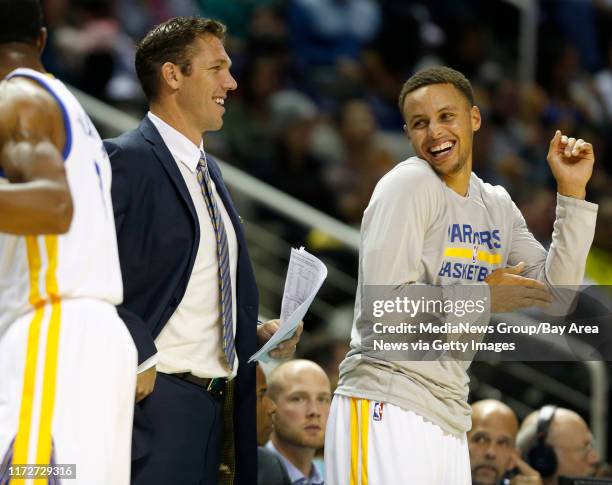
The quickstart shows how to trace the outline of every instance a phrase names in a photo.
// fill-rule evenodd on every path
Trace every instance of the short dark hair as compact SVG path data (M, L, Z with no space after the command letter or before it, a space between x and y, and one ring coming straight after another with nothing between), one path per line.
M137 46L135 64L136 72L144 92L149 101L154 100L159 93L160 81L160 68L164 63L169 62L179 65L182 73L188 76L191 72L191 45L198 37L210 34L224 41L226 29L224 24L215 20L198 17L176 17L154 27Z
M403 116L405 98L410 93L422 87L434 84L451 84L462 93L468 102L470 107L474 105L474 99L473 90L470 81L460 72L445 66L436 66L421 70L412 76L404 83L399 96L399 109Z
M43 26L43 18L41 5L39 0L0 0L0 44L13 42L33 44L37 41Z

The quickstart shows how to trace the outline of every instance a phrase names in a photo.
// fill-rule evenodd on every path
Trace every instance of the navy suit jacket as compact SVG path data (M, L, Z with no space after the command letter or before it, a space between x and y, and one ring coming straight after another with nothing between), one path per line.
M194 263L200 236L199 225L193 202L176 162L152 122L146 116L136 129L104 142L112 167L112 196L124 290L123 304L118 307L119 314L126 324L136 345L140 364L156 352L154 340L159 334L183 298ZM258 311L258 293L241 222L222 178L218 165L212 157L207 157L210 174L234 227L238 244L236 295L237 301L236 346L239 368L235 383L234 414L237 484L243 483L257 473L255 366L246 362L257 349L256 331ZM134 449L146 448L146 443L138 443L139 437L134 435Z

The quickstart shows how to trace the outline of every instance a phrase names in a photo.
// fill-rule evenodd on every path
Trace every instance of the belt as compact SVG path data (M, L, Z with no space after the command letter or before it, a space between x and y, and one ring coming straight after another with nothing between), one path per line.
M183 373L176 373L171 375L201 387L215 398L221 400L224 394L226 384L228 380L227 378L204 378L198 377L188 372Z

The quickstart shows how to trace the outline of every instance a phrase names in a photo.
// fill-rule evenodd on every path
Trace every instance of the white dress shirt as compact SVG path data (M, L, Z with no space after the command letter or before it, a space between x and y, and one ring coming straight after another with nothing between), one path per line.
M223 350L223 329L220 306L217 246L215 233L197 177L197 167L203 147L194 145L189 139L155 115L149 111L147 115L157 129L176 162L191 196L196 211L200 229L200 237L193 269L184 295L179 305L156 339L157 354L139 366L139 372L156 364L158 372L169 373L178 373L189 372L198 377L235 377L239 361L235 357L232 369L227 367ZM212 180L213 194L222 217L227 235L231 279L233 328L235 335L236 323L236 295L237 239L231 220Z

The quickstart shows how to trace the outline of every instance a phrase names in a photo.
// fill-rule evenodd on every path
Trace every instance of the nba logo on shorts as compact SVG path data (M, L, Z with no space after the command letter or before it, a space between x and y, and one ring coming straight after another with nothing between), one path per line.
M478 255L478 245L474 245L472 253L472 262L475 263Z
M381 421L383 417L383 403L381 402L375 402L374 405L373 416L373 420L376 421Z

